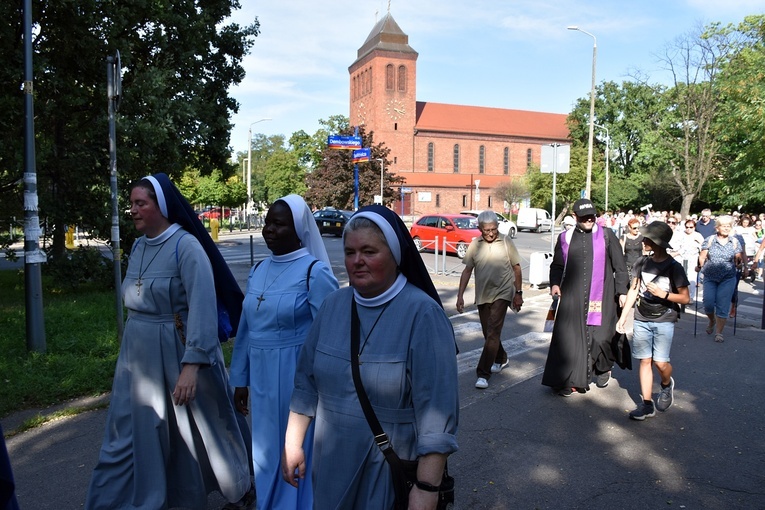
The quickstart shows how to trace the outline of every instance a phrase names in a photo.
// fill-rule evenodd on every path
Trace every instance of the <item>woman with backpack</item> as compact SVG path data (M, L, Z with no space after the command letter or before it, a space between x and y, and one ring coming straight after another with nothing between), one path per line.
M715 221L716 234L707 237L702 245L697 271L700 270L704 278L703 283L703 301L705 312L709 320L706 330L707 335L715 334L715 342L722 343L724 339L722 332L730 312L733 294L737 284L737 267L743 263L743 255L741 246L738 240L731 235L733 219L729 214L717 217Z

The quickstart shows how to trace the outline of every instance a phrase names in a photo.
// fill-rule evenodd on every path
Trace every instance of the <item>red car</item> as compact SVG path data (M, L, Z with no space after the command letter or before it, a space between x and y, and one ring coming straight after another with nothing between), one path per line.
M473 239L481 235L476 217L468 215L454 214L434 214L421 216L410 229L410 233L419 251L426 249L431 250L435 249L435 240L438 236L438 249L443 250L443 239L446 238L446 251L457 254L458 258L463 258L467 251L468 246Z
M221 219L221 207L215 207L211 209L203 212L199 216L200 220L205 219ZM231 212L231 208L224 208L224 218L229 218Z

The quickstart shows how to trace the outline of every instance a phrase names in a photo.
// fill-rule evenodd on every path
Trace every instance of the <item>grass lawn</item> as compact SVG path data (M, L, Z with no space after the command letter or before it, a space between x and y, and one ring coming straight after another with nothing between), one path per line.
M0 417L21 409L47 406L77 397L97 395L110 390L119 347L117 340L114 291L100 290L82 286L76 291L53 290L50 280L43 279L43 307L47 349L45 354L27 352L26 341L24 278L23 271L0 271L0 377ZM223 344L225 358L229 363L233 341Z

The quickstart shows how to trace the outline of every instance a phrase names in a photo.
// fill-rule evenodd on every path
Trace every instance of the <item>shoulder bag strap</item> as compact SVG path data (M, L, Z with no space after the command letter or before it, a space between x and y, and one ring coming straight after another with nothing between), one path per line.
M403 473L403 467L400 459L394 450L388 438L375 414L361 380L359 366L360 332L360 324L355 299L352 297L351 322L351 361L352 377L359 400L366 419L374 435L375 442L382 452L386 459L393 469L398 470Z

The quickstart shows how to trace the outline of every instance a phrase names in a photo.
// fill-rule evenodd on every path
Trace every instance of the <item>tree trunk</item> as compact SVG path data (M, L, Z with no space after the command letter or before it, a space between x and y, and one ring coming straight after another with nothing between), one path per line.
M680 213L681 213L683 221L690 216L690 208L693 201L695 197L695 193L688 193L683 195Z

